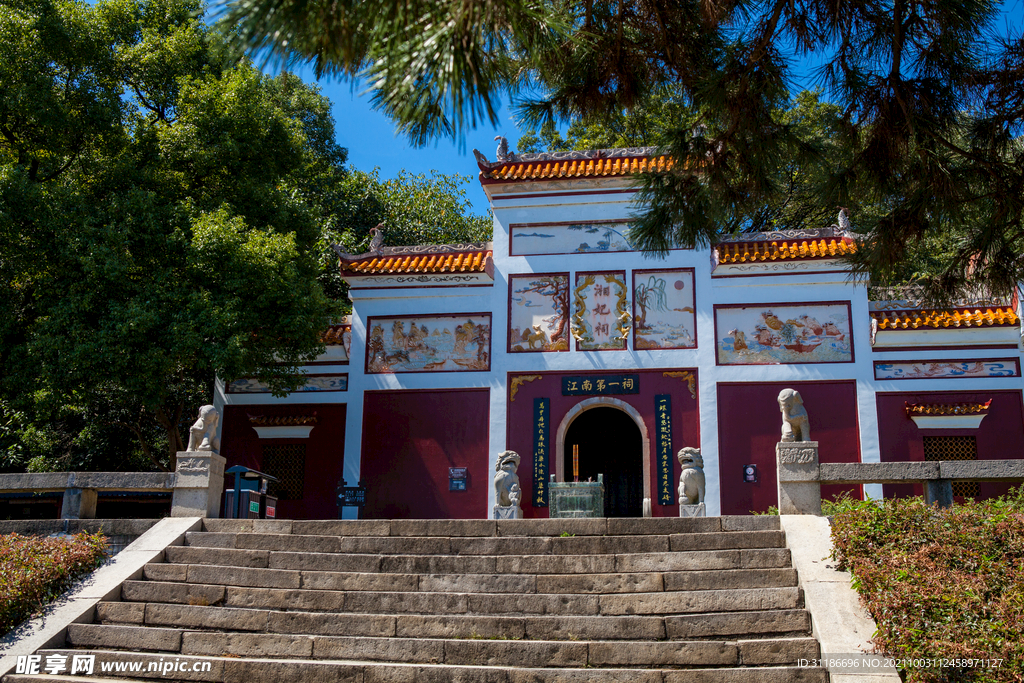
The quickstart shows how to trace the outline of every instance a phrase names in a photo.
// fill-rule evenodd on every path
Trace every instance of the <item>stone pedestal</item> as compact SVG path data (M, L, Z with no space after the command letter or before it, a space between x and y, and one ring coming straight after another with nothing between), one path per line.
M517 506L502 506L496 505L493 507L494 517L495 520L510 519L523 519L523 513L521 507Z
M171 517L185 517L196 516L210 518L220 517L221 498L224 486L225 458L209 451L183 451L177 453L174 488L171 513Z
M695 505L685 504L679 504L679 516L682 518L706 517L706 510L705 503L700 503Z
M597 482L556 482L553 474L549 486L549 518L599 518L604 516L604 496L603 475L599 473Z
M61 519L95 519L98 493L95 489L86 489L74 487L65 488L61 510Z
M818 441L798 441L796 442L779 442L776 447L778 487L778 506L780 514L802 514L821 515L821 496L819 478Z

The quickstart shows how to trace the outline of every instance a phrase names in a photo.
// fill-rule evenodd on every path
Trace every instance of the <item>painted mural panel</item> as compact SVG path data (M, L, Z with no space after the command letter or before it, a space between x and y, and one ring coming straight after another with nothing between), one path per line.
M967 378L978 377L1020 377L1019 363L1013 359L975 360L942 361L936 360L881 362L874 362L875 380L921 379L945 379L963 377Z
M367 346L366 372L372 374L410 372L487 371L490 367L490 350L491 316L488 312L450 315L406 316L368 318L367 326L369 330Z
M847 302L810 302L806 303L762 304L746 306L715 306L715 315L717 350L717 362L721 365L742 365L852 362L854 358L851 334L850 307Z
M580 223L510 224L511 255L565 254L582 253L623 252L636 250L631 241L629 222L584 222Z
M509 353L520 352L569 351L569 274L558 274L510 275L509 332Z
M696 323L694 303L694 277L692 269L675 269L671 270L637 270L633 272L634 330L634 348L638 350L649 349L679 349L696 347Z
M317 392L348 391L348 374L319 374L317 375L308 375L303 386L299 387L295 393L304 392ZM247 378L229 381L226 386L226 394L245 394L249 393L262 394L267 394L271 393L269 386L258 379Z
M621 350L626 348L626 341L631 325L631 318L624 271L614 272L577 273L573 295L572 333L576 340L576 349L581 351L600 350Z

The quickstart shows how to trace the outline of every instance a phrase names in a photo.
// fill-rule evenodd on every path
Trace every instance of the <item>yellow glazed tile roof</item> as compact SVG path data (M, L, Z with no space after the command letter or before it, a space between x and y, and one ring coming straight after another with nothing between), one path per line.
M872 319L876 320L878 330L943 329L950 328L993 327L1016 325L1020 320L1012 308L1004 306L969 309L971 308L870 312Z
M718 252L718 263L723 264L732 264L822 258L842 256L856 251L856 244L852 239L844 238L837 239L803 239L780 241L727 242L716 245Z
M627 157L587 159L544 160L496 164L490 169L481 171L481 178L496 181L541 180L622 176L670 170L673 166L674 161L665 154L649 158Z
M961 415L976 415L986 413L990 406L992 399L984 403L974 403L922 404L906 402L905 407L908 416L938 416Z
M494 253L490 250L421 255L409 254L370 256L351 261L342 261L342 274L367 275L437 273L485 273L488 261Z

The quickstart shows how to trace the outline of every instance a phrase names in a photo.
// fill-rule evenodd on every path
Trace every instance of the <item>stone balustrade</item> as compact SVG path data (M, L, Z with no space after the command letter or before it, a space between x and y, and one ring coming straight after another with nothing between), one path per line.
M177 454L176 470L172 472L64 472L0 474L0 493L25 493L64 492L61 519L95 519L98 494L103 491L136 492L169 492L172 496L171 517L218 517L223 486L225 458L209 451L182 451Z
M941 507L949 507L953 504L952 481L1019 482L1024 480L1024 460L988 460L866 463L818 463L818 442L791 442L777 444L778 497L780 514L821 514L820 486L824 484L896 484L921 483L925 485L925 499L928 504L936 503Z

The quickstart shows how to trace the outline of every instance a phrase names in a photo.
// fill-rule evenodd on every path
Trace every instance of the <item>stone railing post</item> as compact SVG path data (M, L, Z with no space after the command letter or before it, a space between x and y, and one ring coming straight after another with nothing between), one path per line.
M67 487L64 492L61 510L61 519L94 519L96 515L98 493L95 489L83 488L75 486L76 473L72 472L68 475Z
M196 516L210 518L220 517L220 506L224 483L225 458L210 451L182 451L177 453L176 462L176 474L172 500L171 517Z
M779 442L776 447L778 484L778 506L780 514L798 514L821 515L821 495L819 478L818 441L797 441L795 442Z
M936 504L942 508L947 508L952 507L953 503L952 482L950 479L935 479L924 482L925 503L929 505Z

